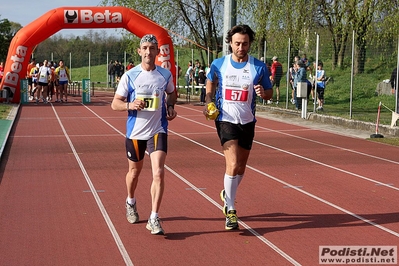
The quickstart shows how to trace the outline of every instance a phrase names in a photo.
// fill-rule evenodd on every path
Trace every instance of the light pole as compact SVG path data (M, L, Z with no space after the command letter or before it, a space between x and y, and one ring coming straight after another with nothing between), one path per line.
M227 37L227 33L232 27L232 26L236 25L236 9L237 5L236 0L226 0L224 3L224 16L223 45L223 55L225 55L229 54L229 44L225 43L226 37Z

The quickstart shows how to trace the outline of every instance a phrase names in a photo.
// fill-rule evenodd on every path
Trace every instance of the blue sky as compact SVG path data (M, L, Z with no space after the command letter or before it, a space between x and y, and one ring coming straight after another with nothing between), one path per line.
M7 19L14 22L19 23L23 26L27 25L41 16L52 9L66 6L70 7L77 6L99 6L102 0L50 0L42 2L33 1L29 0L2 0L0 3L0 19ZM87 33L91 29L78 29L76 30L70 29L66 30L61 30L56 34L61 34L64 36L74 35L77 36L81 36ZM117 33L116 29L93 29L96 33L97 31L101 32L105 30L108 35L116 35Z

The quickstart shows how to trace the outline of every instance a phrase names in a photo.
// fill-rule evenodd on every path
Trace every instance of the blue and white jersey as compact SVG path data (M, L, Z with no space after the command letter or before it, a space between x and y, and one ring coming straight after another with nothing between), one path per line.
M216 101L216 105L220 112L217 121L224 121L236 124L246 124L255 121L256 94L254 89L254 85L261 84L265 90L272 89L272 85L270 81L270 74L265 64L261 61L249 55L247 62L238 63L231 59L231 54L215 60L214 60L207 75L208 79L213 82L218 82L215 95Z
M323 70L317 70L317 79L318 79L325 76L325 71ZM317 86L321 88L325 88L325 83L324 78L321 82L321 80L317 80Z
M140 64L123 74L117 87L116 94L127 98L127 102L132 102L136 99L142 99L145 103L145 108L139 111L135 110L128 111L127 127L126 138L133 139L148 140L156 134L159 133L167 133L168 122L166 118L166 107L165 105L166 93L172 93L175 89L171 72L164 68L158 66L152 71L143 70Z

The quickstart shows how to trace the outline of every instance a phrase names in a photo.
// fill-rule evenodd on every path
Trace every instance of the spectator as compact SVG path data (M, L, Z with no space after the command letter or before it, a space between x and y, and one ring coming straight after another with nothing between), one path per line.
M199 84L199 73L201 65L198 59L196 61L195 59L195 64L193 72L194 74L194 82L195 86L198 86ZM199 88L195 88L195 93L198 94L198 92Z
M206 91L205 86L206 78L205 71L205 67L203 66L201 66L199 72L199 76L198 80L199 84L197 85L201 86L200 103L200 105L204 105L205 103L205 97Z
M124 67L121 63L120 61L116 60L115 63L115 70L116 82L118 83L121 77L124 72Z
M395 94L396 86L397 69L398 68L395 68L392 72L391 74L390 83L391 84L392 94Z
M188 68L186 72L185 76L187 91L189 91L189 88L192 82L193 74L193 70L192 63L191 59L188 64Z
M126 69L127 71L133 68L134 66L134 62L132 61L130 61L126 67Z
M317 98L319 106L318 105L317 110L321 111L325 110L323 108L324 99L325 83L326 78L325 76L325 72L323 69L323 63L319 61L317 69L316 84L316 88Z
M271 72L271 76L270 76L272 84L272 85L276 87L275 89L276 91L276 104L279 104L280 90L280 82L283 75L283 68L280 62L278 62L278 57L276 56L275 55L272 59ZM266 103L271 104L273 101L273 99L269 99Z
M110 60L109 64L108 65L108 69L109 85L110 87L114 87L115 77L115 66L113 60Z
M302 58L301 59L302 63L303 61L303 65L305 68L305 70L309 70L308 69L310 65L310 63L308 59L306 54L304 53Z
M289 82L290 82L291 88L291 98L290 102L294 105L296 104L295 99L296 99L295 95L294 78L296 74L295 62L300 59L299 56L295 56L292 65L287 73Z
M305 66L302 60L296 60L294 64L295 73L294 76L294 96L296 108L297 110L301 110L302 108L302 99L301 97L297 97L297 86L299 82L307 82L306 71Z
M179 79L181 77L182 71L181 67L175 63L176 71L176 75L177 77L175 78Z

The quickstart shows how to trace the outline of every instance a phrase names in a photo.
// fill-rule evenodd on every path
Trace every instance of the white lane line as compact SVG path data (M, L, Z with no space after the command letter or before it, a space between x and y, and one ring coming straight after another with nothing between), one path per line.
M256 128L262 129L268 131L273 132L300 139L309 142L311 142L325 146L343 150L346 151L357 154L376 159L399 165L399 161L395 161L388 159L365 153L354 150L348 149L343 147L325 143L321 142L311 139L302 137L295 135L287 133L286 134L287 130L283 131L275 130L268 128L256 125ZM296 130L294 131L303 131L308 130L315 131L315 130L324 132L322 131L324 130L310 128L312 129L307 128L306 126L296 125L304 128ZM193 111L197 112L201 112L199 110L187 107L181 106L179 106L179 107ZM263 116L259 117L258 117L266 120L270 120L281 123L285 123L282 121L278 121L271 119L266 118L268 117ZM192 119L184 118L186 119L194 122L196 120L190 120ZM328 133L333 134L330 130ZM203 125L208 126L208 125L203 124Z
M303 140L304 140L325 146L334 148L364 156L383 161L399 165L399 161L395 161L377 156L361 152L355 150L349 149L343 147L325 143L321 142L311 139L302 137L287 133L283 131L274 130L259 126L256 127L264 130L273 132L285 135ZM330 133L332 132L327 132Z
M349 171L336 167L302 156L298 154L287 151L270 145L265 144L261 142L254 140L254 143L291 155L302 159L307 160L320 165L351 175L373 183L377 185L382 186L393 189L399 191L399 188L394 186L390 183L384 183ZM338 149L346 151L355 153L361 155L366 156L396 164L399 164L398 162L393 161L382 158L376 156L370 155L344 148L315 141L313 142ZM179 116L181 118L200 125L211 128L215 128L205 124L185 117ZM281 132L283 134L293 137L297 137L297 136ZM309 139L303 138L305 141ZM281 131L275 131L279 133ZM298 138L302 139L301 137Z
M380 225L373 222L363 217L336 205L330 202L310 193L302 189L301 188L279 179L273 176L263 172L254 167L247 165L247 168L252 170L258 173L284 185L285 186L289 187L298 191L308 196L332 207L338 210L356 218L362 221L378 228L384 231L397 237L399 237L399 233L396 232ZM189 141L199 145L215 153L224 156L221 153L191 139L179 134L179 133L174 132L174 134L179 136Z
M313 163L321 165L325 167L330 168L337 171L342 172L346 174L351 175L370 182L374 183L374 184L390 188L399 191L399 188L394 186L391 184L383 183L373 179L345 170L334 166L317 161L288 151L272 146L254 140L254 143L256 143L262 146L264 146L278 151L284 153L309 161Z
M239 220L239 224L243 226L245 228L255 236L261 241L271 248L280 255L288 261L294 265L302 265L296 261L286 253L279 248L270 241L249 226L245 223L243 221ZM222 210L223 207L206 194L199 188L198 188L182 176L175 171L169 167L165 165L165 168L173 174L183 182L185 183L194 190L219 209Z
M399 237L399 233L396 232L385 227L375 223L363 217L332 203L291 184L263 172L254 167L247 165L247 169L248 168L256 172L269 178L293 189L321 202L341 211L358 219L362 221L378 228L384 231L397 237ZM397 188L388 185L371 179L369 179L353 173L337 168L321 163L293 153L278 149L280 151L285 152L293 156L295 156L317 163L319 163L324 166L333 168L333 169L341 171L348 174L351 174L358 177L387 187L392 188L397 190ZM178 133L174 132L174 134L179 136L187 140L207 149L215 153L223 156L223 154L191 139L182 135ZM182 118L193 122L199 124L203 124L201 123L187 118L181 117ZM269 146L259 142L256 142L261 145ZM208 125L204 124L202 125L209 127Z
M52 108L54 112L60 126L64 134L75 157L75 158L79 165L87 183L94 198L110 231L121 254L126 265L133 266L133 263L130 258L117 231L110 218L99 196L97 191L92 182L79 156L61 121L53 105L52 104Z
M352 216L364 222L376 227L397 237L399 237L398 233L375 223L336 205L332 203L307 192L302 189L263 172L247 164L247 168L266 176L271 179L283 184L319 201L332 207L340 211ZM300 264L260 234L245 223L240 220L239 223L250 232L264 243L274 250L279 254L295 265L300 265ZM177 177L182 181L188 185L194 190L220 209L223 207L217 203L211 198L198 188L196 187L172 169L165 164L165 168ZM195 144L211 151L222 156L224 156L222 153L215 150L196 141L186 137L176 132L170 130L168 131ZM93 111L87 107L85 107L89 110L100 119L112 128L123 136L125 135L122 133ZM214 127L185 117L179 116L181 118L206 127L214 129Z
M300 266L298 265L302 265L296 261L287 254L280 249L271 242L254 230L249 226L245 223L240 220L239 219L239 223L260 240L274 250L283 257L294 265ZM213 199L203 192L201 188L198 188L184 178L171 168L165 164L165 168L182 181L187 184L190 188L194 190L201 195L210 202L221 210L222 210L222 206L214 201ZM118 130L89 108L85 106L86 108L101 120L123 136L125 135ZM219 155L224 156L223 154L214 150L195 141L190 139L190 141L196 144L212 151L219 154ZM183 138L189 139L181 135L170 130L169 131Z

